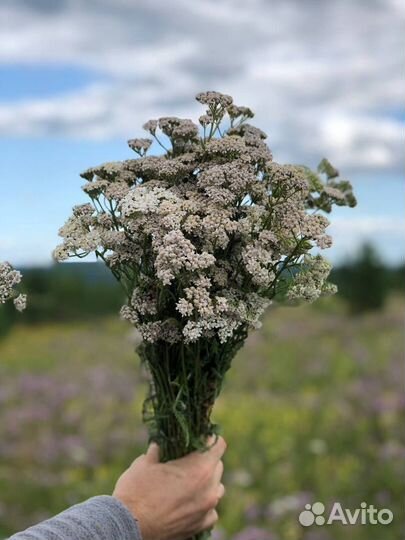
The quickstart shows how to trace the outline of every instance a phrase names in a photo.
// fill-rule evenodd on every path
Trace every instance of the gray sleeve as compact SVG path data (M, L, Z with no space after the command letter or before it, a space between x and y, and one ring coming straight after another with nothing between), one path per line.
M82 503L76 505L49 519L14 535L8 540L142 540L137 521L123 503L111 496L103 495L93 497Z

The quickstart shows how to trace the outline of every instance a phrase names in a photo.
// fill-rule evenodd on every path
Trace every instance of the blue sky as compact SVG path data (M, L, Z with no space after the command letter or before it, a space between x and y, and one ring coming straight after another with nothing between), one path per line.
M341 261L353 255L364 240L372 240L387 261L395 263L403 259L405 243L403 155L404 85L401 62L401 35L405 14L402 5L395 0L369 1L332 0L322 5L311 0L256 1L252 2L197 0L193 3L175 0L169 6L162 1L97 0L87 3L75 0L28 2L24 0L6 0L0 6L0 60L0 177L1 191L0 236L0 258L18 265L50 263L50 252L58 241L57 232L75 203L84 201L79 173L93 164L135 156L126 145L126 139L143 134L140 126L149 118L168 115L196 118L201 112L193 97L199 90L216 89L233 95L237 104L251 106L256 113L255 124L265 130L276 161L315 165L325 155L353 182L360 205L354 210L337 209L330 230L336 243L327 253L332 260Z

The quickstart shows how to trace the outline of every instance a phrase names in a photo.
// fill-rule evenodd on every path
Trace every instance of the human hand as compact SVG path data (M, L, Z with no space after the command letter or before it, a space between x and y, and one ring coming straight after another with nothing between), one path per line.
M221 480L223 469L222 457L227 446L223 438L219 436L214 445L215 437L210 437L207 442L212 447L204 452L194 452L182 458L164 463L159 463L159 448L154 442L150 445L147 452L136 459L117 481L113 495L124 504L138 521L143 540L182 540L213 526L219 518L215 509L225 490Z

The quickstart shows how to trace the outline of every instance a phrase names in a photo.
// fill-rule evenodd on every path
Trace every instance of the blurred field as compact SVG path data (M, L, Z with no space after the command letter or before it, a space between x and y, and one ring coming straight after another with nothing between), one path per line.
M260 331L253 334L235 361L215 410L215 419L221 426L229 445L225 461L227 493L220 510L221 519L215 537L242 540L321 540L349 538L355 540L399 540L403 533L403 511L405 448L403 433L405 400L402 387L404 298L391 297L384 310L352 317L338 298L325 300L316 305L297 308L272 308ZM0 539L90 496L111 491L118 476L137 454L144 450L147 438L140 421L141 404L145 394L145 380L133 351L132 329L115 317L107 317L94 322L64 323L43 323L32 326L15 325L0 344ZM395 519L391 525L302 527L297 519L306 502L337 502L351 509L358 508L362 501L393 510Z

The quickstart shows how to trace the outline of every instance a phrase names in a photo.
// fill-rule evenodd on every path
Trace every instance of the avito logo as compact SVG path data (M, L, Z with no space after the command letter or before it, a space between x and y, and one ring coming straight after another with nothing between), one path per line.
M335 502L330 510L329 514L325 517L325 505L321 502L305 505L305 509L300 514L298 518L301 525L307 527L314 524L320 526L336 523L340 523L343 525L368 524L375 525L373 524L387 525L391 523L394 517L392 511L386 508L378 509L373 505L369 505L365 502L361 503L360 508L353 510L347 508L343 508L339 502Z

